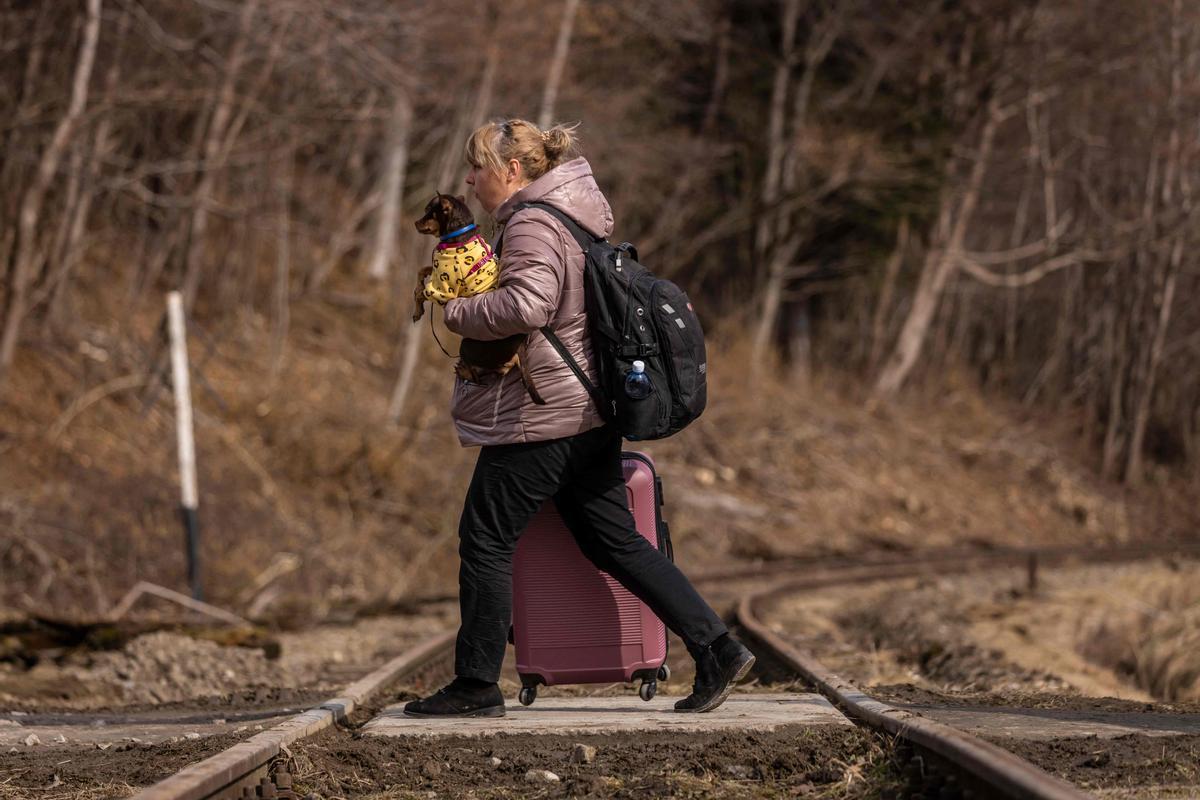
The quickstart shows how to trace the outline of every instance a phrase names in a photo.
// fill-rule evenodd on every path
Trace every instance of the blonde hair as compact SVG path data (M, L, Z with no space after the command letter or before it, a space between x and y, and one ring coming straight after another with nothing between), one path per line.
M558 125L543 131L531 122L521 119L512 119L488 122L474 131L466 144L466 159L472 166L487 168L502 174L510 159L516 159L521 164L524 176L531 182L576 154L578 139L574 134L578 124Z

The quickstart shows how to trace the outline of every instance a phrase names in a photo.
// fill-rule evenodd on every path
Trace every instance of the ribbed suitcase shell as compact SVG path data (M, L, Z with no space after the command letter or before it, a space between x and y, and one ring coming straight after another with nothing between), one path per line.
M513 619L517 669L525 686L630 681L638 677L650 679L667 658L666 627L649 609L608 574L598 569L582 554L551 500L544 504L520 538L514 561L513 590ZM644 454L624 452L622 458L628 500L638 531L657 548L669 548L669 537L659 515L661 495L651 459Z

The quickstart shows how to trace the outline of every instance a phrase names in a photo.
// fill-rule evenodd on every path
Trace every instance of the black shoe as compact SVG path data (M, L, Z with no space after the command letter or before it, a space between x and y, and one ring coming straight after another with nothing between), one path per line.
M500 717L506 714L503 696L496 683L488 683L481 681L456 677L452 682L429 697L407 703L404 708L404 715L412 717Z
M748 674L755 661L754 655L728 634L724 634L709 646L691 651L696 661L696 675L692 694L675 703L675 711L696 713L710 711L721 705L732 691L734 685Z

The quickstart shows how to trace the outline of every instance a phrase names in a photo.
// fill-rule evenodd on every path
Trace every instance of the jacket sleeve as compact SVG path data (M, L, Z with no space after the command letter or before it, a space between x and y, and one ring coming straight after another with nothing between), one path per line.
M445 306L444 317L447 328L463 337L480 340L494 340L517 334L530 333L548 324L553 318L558 308L565 269L562 240L557 225L546 212L532 212L510 221L503 235L503 249L499 281L496 289L479 295L451 300Z

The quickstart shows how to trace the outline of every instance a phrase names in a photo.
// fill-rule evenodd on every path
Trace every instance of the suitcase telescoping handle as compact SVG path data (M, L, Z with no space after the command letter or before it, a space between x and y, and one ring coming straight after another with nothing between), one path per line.
M656 508L655 510L658 527L657 533L658 537L659 549L669 560L674 561L673 552L673 547L670 536L669 525L663 517L661 511L664 501L663 482L661 476L656 474L654 479Z
M659 548L670 561L674 562L673 550L668 523L664 520L660 520L659 525Z

